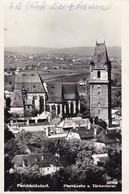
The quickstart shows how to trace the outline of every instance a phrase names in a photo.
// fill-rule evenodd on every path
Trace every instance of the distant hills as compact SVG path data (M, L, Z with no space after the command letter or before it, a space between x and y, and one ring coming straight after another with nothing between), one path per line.
M94 47L79 47L63 48L58 49L56 48L51 48L37 47L21 46L19 47L7 47L5 48L5 52L21 54L49 54L47 53L52 54L59 54L66 55L70 54L73 55L88 56L92 56L94 52ZM109 47L107 48L109 56L110 57L121 57L121 47L117 46L112 46L114 47Z

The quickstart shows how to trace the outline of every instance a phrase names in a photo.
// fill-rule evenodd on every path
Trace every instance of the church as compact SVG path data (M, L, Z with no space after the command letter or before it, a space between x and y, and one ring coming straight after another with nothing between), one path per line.
M13 113L19 114L21 116L34 116L33 114L34 112L40 114L45 111L47 111L51 113L51 117L53 118L57 117L64 118L68 117L75 116L80 112L80 102L76 84L74 83L67 82L63 82L47 83L47 87L46 89L46 85L43 81L37 71L24 71L24 72L20 72L16 77L14 90L11 102L11 107L10 112Z

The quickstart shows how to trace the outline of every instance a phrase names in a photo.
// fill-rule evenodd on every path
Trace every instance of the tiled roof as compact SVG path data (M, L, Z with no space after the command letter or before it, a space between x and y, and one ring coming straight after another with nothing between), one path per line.
M94 130L92 129L88 129L85 127L80 127L77 129L72 129L72 132L77 132L80 136L81 139L89 139L94 138Z
M62 118L54 118L50 123L50 125L58 125L60 123L61 119Z
M64 83L62 84L63 88L63 96L65 100L72 100L70 99L75 100L76 100L78 96L76 84L74 83Z
M77 100L79 97L77 90L76 84L74 83L64 82L60 83L62 82L51 83L51 82L47 84L48 94L48 102L55 102L59 103L64 101L67 100Z
M51 164L55 165L56 163L57 158L56 156L51 154L52 153L44 153L42 154L31 154L21 155L17 155L14 157L12 162L15 164L17 164L19 167L23 165L23 161L27 166L29 165L31 166L38 165L39 167L50 166L50 164Z
M24 71L26 72L21 72L16 76L15 83L15 90L20 90L24 89L28 91L26 92L41 92L39 93L43 92L43 93L45 92L45 88L44 88L42 79L41 79L39 74L35 71Z
M64 120L57 126L65 129L68 128L75 128L79 126L75 123L75 122L70 119L66 119Z
M48 102L62 102L63 98L62 100L62 84L58 82L56 83L49 83L47 84L48 94Z
M79 126L82 127L80 126L85 127L87 127L89 122L90 122L88 118L82 119L83 118L73 117L72 120L74 122Z
M104 136L104 134L101 136L97 138L97 142L102 143L109 144L116 143L120 143L121 141L121 135L117 133L118 134L105 134Z

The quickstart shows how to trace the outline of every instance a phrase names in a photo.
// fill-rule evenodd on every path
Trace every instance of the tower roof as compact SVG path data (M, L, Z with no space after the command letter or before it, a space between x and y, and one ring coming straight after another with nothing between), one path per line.
M11 103L11 107L23 107L23 102L22 95L21 91L17 90L14 90Z
M109 61L108 58L108 56L106 46L104 41L104 43L100 43L96 42L96 45L93 58L93 61L96 65L96 63L99 64L103 64Z

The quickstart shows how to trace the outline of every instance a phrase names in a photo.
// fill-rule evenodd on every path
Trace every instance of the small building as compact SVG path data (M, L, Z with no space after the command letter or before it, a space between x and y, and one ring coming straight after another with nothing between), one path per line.
M33 59L35 57L31 56L28 56L28 59Z
M80 141L81 140L79 134L75 132L61 132L63 133L59 133L51 135L49 133L48 138L51 139L58 139L56 138L61 139L66 139L68 141L72 140L76 141Z
M20 168L19 167L24 169L28 167L38 166L39 170L39 174L43 176L50 174L51 175L60 169L59 162L59 157L56 156L51 154L52 153L44 153L42 154L31 154L21 155L17 155L13 158L12 163L14 164L14 168L16 169Z
M115 109L117 110L113 109L112 110L112 124L113 126L117 125L115 126L120 126L121 124L122 116L121 109Z
M58 125L57 126L64 129L64 130L68 130L77 128L79 126L73 121L71 120L73 119L67 119L67 118L64 120Z
M119 133L106 133L108 134L103 134L100 136L96 138L96 140L95 145L101 147L103 147L105 145L106 146L113 147L117 147L121 146L121 134Z
M86 127L88 129L92 128L91 127L91 123L88 118L74 117L73 117L70 119L80 127Z
M15 71L15 75L18 75L20 72L20 68L18 66L17 69Z

